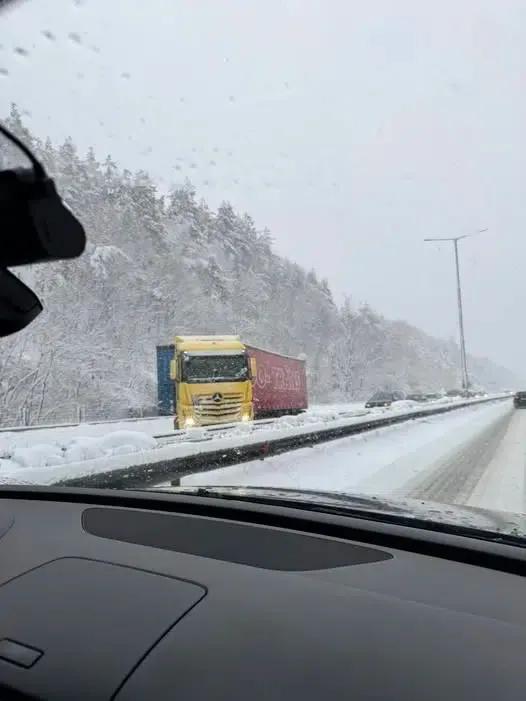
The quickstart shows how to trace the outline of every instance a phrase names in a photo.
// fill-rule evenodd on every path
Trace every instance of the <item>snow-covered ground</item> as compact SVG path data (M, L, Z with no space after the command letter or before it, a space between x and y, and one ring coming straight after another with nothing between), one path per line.
M113 431L130 430L142 432L152 436L173 432L173 418L164 416L139 419L75 424L39 427L13 427L0 429L0 439L2 435L19 433L28 436L33 434L39 436L38 440L43 443L54 441L65 441L74 436L78 436L79 432L84 436L101 436ZM348 403L328 404L313 405L298 417L308 420L314 418L335 416L365 410L365 402L352 402ZM395 411L417 406L417 402L394 402L391 407L370 410L366 410L375 413L389 411ZM432 406L438 403L449 403L462 401L458 399L445 398L436 402L428 402L423 406Z
M365 411L363 404L315 406L303 415L282 417L271 422L257 422L213 430L195 429L179 433L171 438L155 439L154 435L171 433L171 418L107 424L84 424L73 427L61 427L19 432L0 432L0 482L39 484L51 484L64 480L194 455L198 453L218 450L362 422L383 414L408 414L423 407L414 403L400 402L387 409ZM285 486L313 489L363 491L393 495L407 493L410 488L430 489L417 483L420 475L423 480L438 461L490 427L510 403L478 405L445 415L433 416L373 431L310 448L291 452L281 456L188 478L190 483L243 484Z
M517 410L511 414L504 434L493 452L488 456L489 460L484 474L467 500L467 505L485 508L526 513L526 410Z
M489 404L391 426L267 458L183 478L182 485L226 485L267 486L330 491L334 490L393 497L413 497L513 511L524 511L525 505L526 412L514 412L510 402L502 402Z
M366 420L371 414L376 415L387 412L403 413L414 408L403 406L370 411L365 411L362 404L314 407L302 414L294 416L284 416L273 420L207 428L196 428L173 433L171 418L104 424L82 424L78 426L47 428L16 432L0 431L0 481L15 481L28 483L49 484L61 480L192 455L205 450L214 450L306 433ZM167 438L154 438L165 434L172 434Z

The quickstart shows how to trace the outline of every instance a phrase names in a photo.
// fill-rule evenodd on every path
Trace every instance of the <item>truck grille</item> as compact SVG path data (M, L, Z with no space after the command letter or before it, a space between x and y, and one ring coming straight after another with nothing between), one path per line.
M198 422L202 424L213 423L225 423L237 421L241 419L241 414L243 394L222 393L218 392L212 394L195 397L193 401L195 416Z

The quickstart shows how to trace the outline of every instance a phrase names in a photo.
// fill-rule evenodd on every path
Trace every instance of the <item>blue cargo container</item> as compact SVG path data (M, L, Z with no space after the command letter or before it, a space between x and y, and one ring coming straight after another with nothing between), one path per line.
M157 372L158 398L157 402L159 415L175 415L175 382L170 379L170 362L174 357L175 347L172 343L171 345L161 345L156 347L157 357Z

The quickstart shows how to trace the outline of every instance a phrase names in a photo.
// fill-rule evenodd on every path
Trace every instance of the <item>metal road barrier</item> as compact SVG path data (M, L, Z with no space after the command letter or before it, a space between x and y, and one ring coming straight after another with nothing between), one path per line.
M180 484L180 480L187 476L270 456L372 430L421 418L447 413L472 406L511 399L511 395L507 394L451 404L429 407L421 407L401 413L386 413L380 416L371 416L348 424L308 430L308 426L292 427L290 435L247 442L240 445L201 451L191 455L165 459L61 481L56 484L74 487L78 486L122 489L145 488L168 482L175 486ZM204 443L211 438L206 436L198 440ZM165 439L173 434L164 434ZM180 442L179 436L173 442Z

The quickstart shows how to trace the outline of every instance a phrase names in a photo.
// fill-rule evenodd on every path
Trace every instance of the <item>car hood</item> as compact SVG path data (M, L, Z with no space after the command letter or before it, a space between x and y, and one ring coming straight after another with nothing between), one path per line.
M341 492L328 492L261 487L219 486L188 486L155 488L151 490L187 495L223 498L286 505L309 510L339 512L355 515L376 516L378 520L394 520L425 527L444 526L441 530L457 529L475 531L486 534L494 540L513 540L513 544L526 545L526 515L467 506L452 505L410 498L390 499L385 497Z

